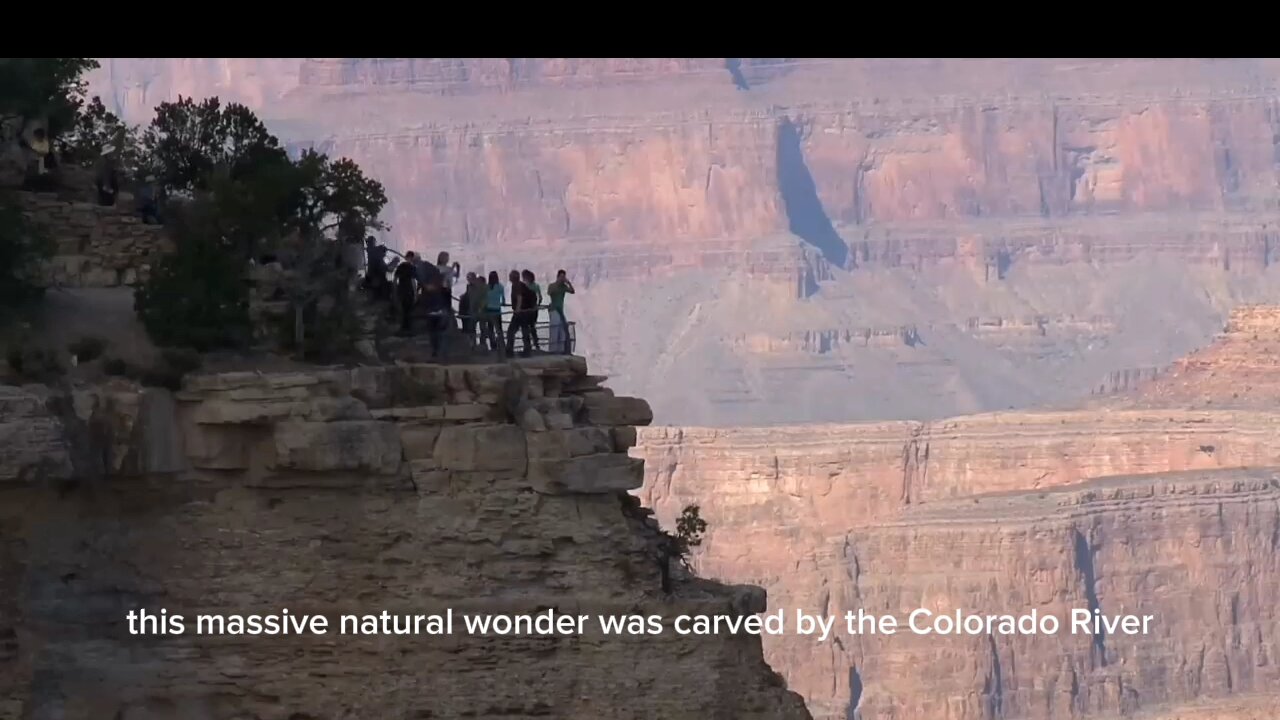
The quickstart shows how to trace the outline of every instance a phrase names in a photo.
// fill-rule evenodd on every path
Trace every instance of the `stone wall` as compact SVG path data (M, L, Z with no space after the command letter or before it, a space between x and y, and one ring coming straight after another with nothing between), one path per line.
M27 387L0 394L0 434L14 450L0 457L0 585L23 590L0 596L0 662L0 718L238 719L435 718L715 718L800 720L810 715L763 660L760 641L752 635L680 636L669 625L678 614L745 614L765 609L759 588L725 586L676 571L674 589L664 594L655 552L659 537L654 521L625 492L640 486L644 464L626 454L651 414L643 400L613 396L578 358L550 357L487 366L402 365L280 373L245 372L191 377L177 394L117 384L81 388L56 402ZM550 607L565 613L662 615L669 628L659 637L604 637L590 629L581 637L464 636L129 637L124 613L138 607L182 613L324 613L335 620L342 613L535 612Z
M60 199L56 194L36 193L20 193L28 215L55 244L55 255L48 267L48 281L55 286L70 287L111 287L136 284L146 277L158 254L168 250L170 242L159 225L144 224L123 199L117 206L105 207L92 203Z

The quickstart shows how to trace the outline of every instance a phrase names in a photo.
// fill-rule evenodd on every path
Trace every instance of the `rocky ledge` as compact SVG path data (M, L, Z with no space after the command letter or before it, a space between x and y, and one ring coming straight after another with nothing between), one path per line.
M0 719L19 718L479 718L809 718L802 702L764 662L758 636L692 636L670 632L678 614L747 614L765 609L763 591L700 580L674 566L671 592L664 591L657 549L664 542L654 520L625 492L641 485L644 463L626 454L651 414L643 400L614 396L579 358L553 357L490 365L404 365L190 376L176 394L122 383L63 390L5 387L0 394L0 538L0 584L23 591L0 595L0 698ZM138 608L184 614L322 613L335 620L340 614L534 613L551 608L558 613L660 615L668 630L659 635L606 637L591 629L572 637L522 635L292 636L130 635L126 614Z

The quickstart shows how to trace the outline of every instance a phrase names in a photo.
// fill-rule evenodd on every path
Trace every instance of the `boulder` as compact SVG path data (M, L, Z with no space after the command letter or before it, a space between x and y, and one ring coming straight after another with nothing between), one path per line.
M617 397L598 392L591 392L583 395L586 422L593 425L618 426L648 425L653 419L652 411L647 402L641 398L627 397Z

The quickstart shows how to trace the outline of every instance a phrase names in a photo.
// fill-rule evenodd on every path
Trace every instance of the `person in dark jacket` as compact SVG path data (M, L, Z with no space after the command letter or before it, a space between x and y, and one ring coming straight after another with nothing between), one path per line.
M540 308L543 302L543 296L541 287L536 281L535 275L530 269L526 269L521 272L521 280L526 287L533 293L534 300L529 311L530 315L528 320L531 331L533 331L533 344L535 349L541 350L540 340L537 335L536 330Z
M398 304L401 310L401 334L407 335L411 334L412 315L417 293L417 274L415 264L415 253L411 251L405 255L405 260L397 266L394 275Z
M536 312L537 295L529 286L522 281L520 272L512 270L509 276L511 288L511 306L513 310L512 319L508 328L506 347L506 353L508 357L514 354L515 335L518 329L522 333L523 347L522 356L528 357L531 352L531 339L536 331L533 323Z
M147 175L137 188L135 200L137 211L144 224L159 224L160 220L158 192L155 175Z
M374 297L380 299L384 298L386 294L384 289L387 283L386 273L387 267L386 257L388 250L385 245L378 244L374 236L368 236L365 241L366 261L366 268L364 282L366 289L370 290Z
M488 288L483 277L473 272L467 274L466 288L460 303L460 313L463 324L463 331L471 341L473 345L481 327L481 319L484 315L488 292Z
M451 304L448 296L438 278L432 277L423 288L422 295L422 300L428 321L428 330L433 359L443 359L445 350L446 338L446 333L451 322L450 317Z

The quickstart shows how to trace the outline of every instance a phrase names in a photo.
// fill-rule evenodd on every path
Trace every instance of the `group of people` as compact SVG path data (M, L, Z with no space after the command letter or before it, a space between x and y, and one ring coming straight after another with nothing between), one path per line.
M565 295L577 293L565 271L559 270L555 281L548 286L545 297L550 301L545 306L543 290L530 270L511 270L508 276L510 292L496 271L489 272L487 278L481 273L469 272L460 280L461 266L451 260L448 252L440 252L434 265L410 250L392 269L386 259L388 249L369 236L366 240L367 264L365 284L377 296L390 301L394 289L394 306L399 310L401 335L412 335L414 311L420 309L426 315L433 356L442 357L449 329L458 328L474 347L500 353L507 357L514 355L516 333L522 336L523 357L543 348L536 329L540 309L548 309L550 352L567 354L572 351L571 335L565 311ZM511 314L504 338L503 307L510 307ZM390 270L393 279L386 279Z
M71 150L64 147L61 158L45 127L34 126L29 133L19 134L18 139L20 145L29 155L24 184L27 189L35 191L53 191L57 189L59 182L57 175L60 166L65 163L75 164L76 158L71 156ZM107 142L98 150L98 156L93 164L93 178L97 204L104 206L115 206L120 190L122 173L117 148L113 143ZM137 182L134 194L137 213L144 223L157 225L160 221L158 189L155 175L148 174Z

